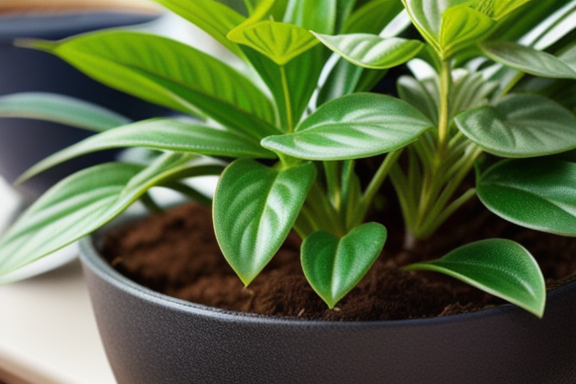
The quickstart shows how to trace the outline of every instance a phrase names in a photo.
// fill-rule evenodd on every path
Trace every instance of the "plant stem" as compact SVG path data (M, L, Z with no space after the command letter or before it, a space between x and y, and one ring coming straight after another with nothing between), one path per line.
M364 219L371 204L377 192L386 178L392 167L396 162L402 152L402 148L388 153L370 182L361 199L360 207L361 213L359 216L360 220Z
M439 114L438 137L438 148L437 155L438 153L437 163L440 163L446 152L447 148L449 133L449 113L450 91L452 81L451 76L451 65L447 60L442 62L440 77L440 107Z
M292 112L292 109L290 93L285 67L283 64L280 68L281 81L282 83L284 100L285 104L286 114L287 132L291 134L294 130L294 124Z

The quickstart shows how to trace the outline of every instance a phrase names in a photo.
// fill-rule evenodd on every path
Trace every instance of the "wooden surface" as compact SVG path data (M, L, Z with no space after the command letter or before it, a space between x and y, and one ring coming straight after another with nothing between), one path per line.
M157 12L161 8L157 5L149 0L0 0L0 14L20 12L62 12L73 11L96 10L111 10L152 13Z

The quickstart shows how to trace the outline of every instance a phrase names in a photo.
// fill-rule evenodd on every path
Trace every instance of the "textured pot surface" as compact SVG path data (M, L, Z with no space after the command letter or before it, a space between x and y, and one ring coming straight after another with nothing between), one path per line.
M367 383L459 383L478 384L576 383L576 279L549 293L546 314L541 320L514 306L508 305L473 313L434 319L381 322L358 322L340 323L304 321L228 312L186 302L153 292L134 283L113 270L96 252L90 238L81 241L81 257L99 329L110 363L119 383L159 384L182 383Z

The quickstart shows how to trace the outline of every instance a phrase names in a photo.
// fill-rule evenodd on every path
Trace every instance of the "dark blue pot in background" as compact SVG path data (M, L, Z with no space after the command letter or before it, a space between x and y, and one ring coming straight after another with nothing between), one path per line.
M109 88L89 78L62 60L48 53L13 46L13 39L22 37L58 40L81 33L112 27L134 26L152 22L160 17L160 13L105 11L93 11L95 12L10 14L0 16L0 96L20 92L53 92L75 97L101 105L132 119L137 120L166 114L166 110ZM43 158L88 136L90 132L54 123L28 119L0 118L0 175L12 183L22 172ZM95 163L112 160L116 152L104 152L75 160L52 169L16 187L26 201L31 202L57 181L69 174Z

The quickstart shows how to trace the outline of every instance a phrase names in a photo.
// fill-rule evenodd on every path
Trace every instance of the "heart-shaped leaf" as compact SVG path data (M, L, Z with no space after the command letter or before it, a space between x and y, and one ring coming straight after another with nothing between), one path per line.
M576 117L567 109L547 98L535 95L518 95L508 96L495 106L486 106L464 112L455 117L455 121L458 127L469 139L473 141L486 151L495 155L514 158L541 156L558 153L576 148Z
M302 245L302 251L301 258L303 270L307 279L313 288L327 304L331 308L349 292L353 287L357 285L367 272L381 252L387 237L386 228L380 224L371 222L355 228L340 239L332 234L322 231L315 232L305 239Z
M58 42L36 41L20 41L20 45L46 50L62 58L86 74L107 85L148 101L187 113L207 115L225 125L251 134L260 138L276 132L274 125L276 117L274 109L269 98L246 77L226 64L192 47L164 37L141 33L117 30L89 33Z
M422 36L439 52L441 52L439 43L440 39L440 33L442 22L442 16L447 9L468 2L468 0L438 0L434 1L426 0L402 0L403 3L417 29L421 32Z
M151 119L116 128L88 138L44 159L25 172L19 179L20 182L63 162L79 156L98 151L115 148L138 147L179 152L186 152L214 156L220 156L240 158L274 158L275 154L261 147L258 141L253 138L229 129L216 128L201 122L170 119Z
M310 32L303 28L290 24L266 20L251 24L241 26L236 28L229 33L228 37L231 41L248 46L253 49L261 53L280 66L284 65L297 56L305 52L315 46L318 42Z
M432 127L432 123L420 112L405 102L389 96L367 93L358 93L345 96L327 103L321 107L298 126L295 133L268 137L261 142L264 147L276 152L303 159L320 160L343 160L367 157L388 152L404 146L417 139L420 134Z
M443 273L463 281L484 291L506 300L540 317L543 315L546 298L545 282L539 267L537 263L529 252L516 242L505 239L488 239L468 244L456 249L439 259L428 262L413 264L405 268L411 270L429 270Z
M99 132L130 123L129 119L103 107L72 97L58 94L39 92L21 92L0 97L0 117L9 117L37 119L55 122L79 128Z
M382 38L376 35L366 34L353 34L332 36L315 33L314 34L323 44L349 61L354 64L365 68L378 69L385 69L397 66L413 58L423 48L424 44L418 41L392 37L388 38Z
M503 42L495 42L485 43L481 45L482 50L488 57L497 62L504 65L532 75L551 78L563 78L576 79L576 62L573 67L563 60L548 53L514 43L509 41Z
M480 176L476 183L478 196L485 206L498 215L511 222L533 229L568 236L576 236L576 163L548 158L548 159L510 160L497 163Z
M214 198L213 211L215 233L221 249L228 262L246 286L257 276L278 250L287 236L297 217L315 177L315 168L313 164L306 163L280 171L263 165L251 160L243 159L234 162L226 168L218 184Z
M220 174L222 167L213 165L187 165L192 155L167 154L160 157L148 167L133 164L119 163L109 163L88 168L70 176L54 186L33 204L12 226L0 239L0 275L4 275L37 259L53 252L89 234L117 216L150 188L165 181L180 177Z
M486 36L495 23L493 19L483 13L469 7L467 3L459 6L455 6L445 11L442 17L442 21L439 39L439 45L444 58L451 57L457 50L477 42Z

